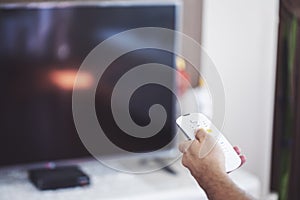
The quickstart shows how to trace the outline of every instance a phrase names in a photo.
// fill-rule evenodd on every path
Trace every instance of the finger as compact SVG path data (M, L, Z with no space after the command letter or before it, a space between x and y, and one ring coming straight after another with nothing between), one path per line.
M241 151L239 147L238 146L234 146L233 148L236 152L239 156L241 153Z
M245 161L246 163L246 159L245 155L241 155L239 156L241 160L241 163L240 168L243 164L244 166Z
M206 138L207 134L204 129L199 129L196 131L195 137L201 144Z
M203 144L203 142L201 143L196 139L194 140L193 140L191 144L189 149L187 150L190 151L191 154L194 155L198 156L202 148Z
M243 164L244 166L244 164L246 161L246 157L243 155L239 155L240 159L241 159L241 163L239 167L237 168L240 168ZM228 174L232 172L232 171L226 173L228 173Z
M191 145L193 141L191 140L187 141L185 141L179 144L179 149L181 153L185 153L187 150Z

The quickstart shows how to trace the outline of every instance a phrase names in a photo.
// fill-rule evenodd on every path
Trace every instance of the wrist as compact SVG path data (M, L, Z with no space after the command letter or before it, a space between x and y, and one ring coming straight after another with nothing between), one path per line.
M227 173L226 172L218 171L210 172L212 171L208 172L203 176L199 177L195 177L196 180L202 189L203 189L208 193L214 193L216 189L216 188L220 188L217 186L232 184L232 182Z
M217 200L224 199L224 197L229 200L234 200L238 199L245 200L249 200L253 198L249 196L244 192L244 191L237 187L233 181L230 178L227 173L219 172L216 173L214 173L207 176L205 177L211 177L208 179L209 178L196 179L198 183L201 187L206 193L207 197L212 200Z

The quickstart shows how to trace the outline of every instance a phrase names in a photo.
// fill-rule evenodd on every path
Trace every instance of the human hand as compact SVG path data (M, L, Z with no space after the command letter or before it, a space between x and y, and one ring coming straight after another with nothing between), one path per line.
M200 186L203 188L207 195L208 199L215 200L219 200L224 199L225 196L227 200L234 200L238 199L243 200L253 200L254 198L249 195L244 191L239 188L230 178L227 174L225 168L225 158L222 150L218 143L214 139L211 135L207 134L203 129L196 131L195 140L189 141L184 142L180 144L179 148L183 155L182 160L182 164L189 169L191 173ZM241 151L238 147L234 147L234 149L240 157L243 165L246 160L244 155L241 155Z
M209 184L213 177L223 177L227 175L225 169L225 158L221 147L217 144L215 140L211 135L206 133L202 128L196 132L195 136L195 140L189 141L184 142L180 144L179 149L183 153L182 164L189 169L191 173L201 186L205 188L205 184ZM245 163L246 159L244 155L241 155L241 151L238 147L234 147L234 149L240 157L242 165Z

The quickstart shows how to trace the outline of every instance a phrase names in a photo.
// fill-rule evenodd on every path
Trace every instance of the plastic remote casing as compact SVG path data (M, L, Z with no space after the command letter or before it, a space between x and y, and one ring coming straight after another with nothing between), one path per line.
M220 146L224 153L225 159L225 166L226 172L230 172L238 168L241 164L241 160L240 158L233 148L233 147L223 135L212 123L206 116L200 113L191 113L184 115L177 118L176 122L179 127L183 132L189 139L194 139L195 137L195 131L198 129L204 129L207 133L212 135Z

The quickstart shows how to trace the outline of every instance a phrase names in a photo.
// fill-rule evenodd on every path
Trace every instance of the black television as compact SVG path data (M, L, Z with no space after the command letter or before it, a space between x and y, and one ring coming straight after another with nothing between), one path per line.
M30 165L63 160L72 160L91 156L81 141L75 128L72 113L72 89L76 73L81 64L90 51L103 41L112 36L126 30L143 27L160 27L174 30L178 30L179 16L179 5L175 2L124 2L96 2L80 3L76 2L30 3L0 4L0 87L1 91L0 104L0 167L16 165ZM155 85L148 85L135 94L130 108L143 113L132 114L132 118L140 125L147 124L148 117L145 108L154 103L162 104L167 111L168 117L162 132L163 137L159 137L152 144L163 144L169 147L159 151L158 146L147 143L129 143L125 138L121 141L124 146L128 146L138 153L157 151L162 154L174 148L173 139L176 133L175 120L174 95L165 88ZM175 68L175 54L155 49L142 49L126 54L111 65L105 76L106 84L112 87L125 71L144 63L160 63ZM97 113L105 113L106 118L104 125L112 134L119 131L106 104L112 91L96 93L95 103ZM114 156L115 152L107 151L107 157ZM120 61L123 65L120 71ZM174 49L176 41L174 40Z

